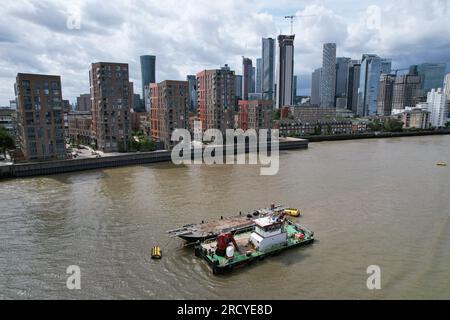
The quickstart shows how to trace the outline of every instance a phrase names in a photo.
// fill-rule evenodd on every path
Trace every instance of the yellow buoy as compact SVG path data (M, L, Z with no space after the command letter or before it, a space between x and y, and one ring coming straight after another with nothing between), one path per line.
M153 247L152 250L151 258L154 259L161 259L162 257L162 252L160 248L161 247Z

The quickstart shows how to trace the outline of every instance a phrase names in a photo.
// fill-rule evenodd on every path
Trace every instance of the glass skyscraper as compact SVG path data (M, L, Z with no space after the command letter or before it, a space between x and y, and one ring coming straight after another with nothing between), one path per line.
M150 55L145 55L140 57L141 70L142 88L142 97L144 100L146 99L145 94L145 86L147 86L151 83L156 83L156 75L155 77L156 71L155 67L156 63L156 56Z
M425 95L433 89L442 88L444 82L446 67L446 63L424 63L417 66L417 70L418 74L422 77L422 93Z
M271 38L263 38L262 41L262 89L263 99L268 100L274 100L275 88L275 39Z
M371 116L377 114L377 103L379 84L381 74L387 74L391 73L391 65L392 63L390 59L385 59L373 54L364 54L362 58L360 73L360 83L358 93L358 103L357 114L361 116Z

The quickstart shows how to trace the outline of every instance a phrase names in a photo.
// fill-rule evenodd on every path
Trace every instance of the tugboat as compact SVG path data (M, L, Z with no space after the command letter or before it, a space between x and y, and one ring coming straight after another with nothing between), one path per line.
M287 208L285 206L272 204L270 208L265 208L256 210L253 212L246 215L241 214L237 216L228 217L213 221L207 222L203 222L199 224L191 224L172 230L166 232L172 237L178 237L190 243L194 243L198 241L204 241L210 239L214 239L219 235L223 233L234 233L243 230L251 230L255 224L256 219L284 212Z
M244 230L234 233L222 233L214 239L207 240L203 242L197 242L195 246L195 255L204 259L208 264L215 275L229 272L237 267L247 265L255 261L263 259L268 256L274 255L282 251L299 246L309 244L314 241L314 233L306 228L292 222L286 218L286 212L259 218L254 220L254 227L250 230Z

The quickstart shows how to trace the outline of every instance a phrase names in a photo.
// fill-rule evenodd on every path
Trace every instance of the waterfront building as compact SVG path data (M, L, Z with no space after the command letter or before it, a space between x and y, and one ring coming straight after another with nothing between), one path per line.
M327 43L323 45L322 69L321 74L320 105L322 107L335 107L335 100L336 78L336 43Z
M75 111L84 112L91 111L92 106L91 103L91 95L89 94L81 94L78 98L77 96L77 101Z
M396 75L386 74L382 74L380 77L379 89L377 101L377 114L381 116L387 116L391 115L392 108L393 102L394 84L396 79Z
M446 108L445 94L441 88L436 89L432 89L427 95L427 99L428 109L431 113L430 122L433 127L443 127L447 121L448 111Z
M353 124L351 120L329 120L313 122L302 122L297 120L289 119L282 119L276 126L280 131L280 136L285 137L295 137L313 135L326 135L349 134L353 134Z
M347 108L348 101L348 97L349 73L350 67L352 62L351 58L340 57L336 59L336 75L335 98L335 102L336 108L342 109Z
M332 120L336 118L336 108L330 108L315 106L291 106L290 111L291 114L295 120L304 123L315 123L319 121L327 121Z
M387 59L383 59L376 55L372 54L364 54L362 58L360 73L360 80L358 92L358 100L357 115L362 116L372 116L376 115L378 106L377 105L378 92L380 76L382 74L391 74L391 60Z
M188 75L186 80L189 82L190 102L190 111L196 111L197 109L197 79L195 75Z
M272 120L273 110L273 100L243 100L239 101L238 124L238 128L245 130L251 129L255 129L257 131L261 129L270 129Z
M397 76L395 81L393 93L393 109L403 109L406 107L412 107L416 105L418 101L422 94L421 85L421 77L417 75L411 74L401 75Z
M446 101L447 109L448 113L447 118L450 119L450 74L446 75L444 83L444 92Z
M422 94L425 95L433 89L437 88L441 88L444 81L445 74L446 68L446 63L423 63L419 65L414 65L409 68L416 70L418 75L422 78L421 84Z
M213 129L218 129L224 132L229 128L234 128L234 107L236 102L235 97L235 72L230 69L228 65L226 65L220 69L214 70L205 70L197 74L197 78L198 82L197 86L198 90L198 118L202 123L202 130Z
M295 35L278 35L278 55L277 70L276 93L276 108L280 109L284 106L289 106L293 104L293 95L294 91L293 87L294 71L294 43Z
M262 41L262 67L261 65L262 73L261 86L264 100L275 100L275 39L271 38L263 38Z
M256 63L257 64L256 69L256 76L255 93L262 93L262 70L262 58L257 58Z
M61 80L60 76L19 73L16 78L15 89L17 107L18 142L21 149L26 160L32 161L37 160L41 161L55 159L64 159L66 156L64 136L64 116L63 112Z
M171 141L171 137L174 130L179 129L188 129L188 111L190 107L190 102L189 81L179 81L167 80L160 83L150 85L151 97L151 104L152 106L150 115L151 127L151 136L154 141L163 143L166 149L171 149L175 143Z
M152 55L142 55L144 56L140 56L141 74L142 88L142 96L144 100L146 96L145 91L145 86L149 86L150 83L155 83L156 81L156 56Z
M393 116L404 123L404 128L409 129L428 129L430 126L430 112L425 109L414 107L415 108L409 107L405 107L407 108L401 110L403 111Z
M310 102L312 105L316 105L319 106L320 104L320 90L321 84L320 86L321 76L321 68L315 70L312 74L311 89L311 95Z
M252 60L248 58L244 57L243 56L242 67L242 99L244 100L248 100L248 96L250 92L254 92L252 90L252 83L253 75L252 77L253 71Z
M90 111L81 111L68 114L68 134L69 140L73 143L86 145L90 145L93 139L91 127L92 127L92 115Z
M129 80L129 69L128 64L124 63L98 62L92 64L90 70L90 85L92 105L92 127L94 140L96 148L104 152L114 152L127 150L130 137L130 119L129 114L131 109L132 97L132 89Z

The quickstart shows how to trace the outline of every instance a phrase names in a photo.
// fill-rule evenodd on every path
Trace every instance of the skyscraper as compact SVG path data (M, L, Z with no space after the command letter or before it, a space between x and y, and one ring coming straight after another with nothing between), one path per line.
M431 118L430 116L432 126L436 127L440 127L444 126L447 118L447 113L445 99L445 95L442 89L438 88L439 89L432 89L427 95L427 99L428 109L431 113Z
M294 43L295 35L278 35L278 52L276 92L276 108L279 109L285 106L293 105L293 95L294 61Z
M202 120L202 130L213 129L218 129L225 133L226 129L234 127L234 121L233 117L235 102L235 72L230 69L228 65L225 66L217 70L205 70L197 74L198 84L198 117L201 122Z
M358 99L358 92L360 80L360 70L361 66L360 61L354 60L353 59L349 68L348 86L347 101L347 109L351 110L352 112L357 113Z
M87 111L91 111L91 98L90 94L81 94L77 99L76 111L81 111L85 112Z
M142 97L145 102L146 97L145 90L145 86L149 86L150 83L155 83L156 81L156 56L152 55L142 55L144 56L140 56L141 72L142 88Z
M444 81L446 67L446 63L424 63L417 66L417 70L418 74L422 77L422 92L425 96L432 89L442 88L442 85Z
M187 78L186 78L189 84L190 105L190 109L191 111L195 111L197 108L197 79L195 75L188 75Z
M235 75L235 97L239 99L241 99L243 98L242 91L242 87L243 79L242 75Z
M115 152L128 149L128 144L130 137L130 129L131 123L129 114L131 109L132 97L133 93L130 89L129 74L129 68L127 63L119 63L99 62L91 64L90 73L90 86L92 105L92 123L93 135L98 149L104 152Z
M335 96L336 100L335 103L337 108L347 108L348 99L347 97L348 93L349 71L351 64L351 58L340 57L336 59L336 77Z
M418 99L422 94L421 87L421 77L417 75L406 74L408 75L401 75L397 76L394 86L393 95L393 109L403 109L406 107L413 107L419 102Z
M256 69L256 84L255 93L262 93L262 58L258 58L256 61L257 64Z
M382 74L380 77L379 91L377 101L377 114L381 116L390 116L392 111L393 100L394 84L396 79L395 75L387 74Z
M243 100L248 100L248 96L249 94L252 90L253 71L252 60L248 58L244 57L243 56L242 69L242 78L243 76L242 92Z
M297 96L297 88L298 82L297 84L298 79L297 75L294 75L293 84L293 94L294 100Z
M320 86L321 72L321 68L315 70L312 74L311 89L311 96L310 103L313 105L320 105Z
M61 81L60 76L29 74L25 74L19 73L16 78L15 90L17 105L17 117L18 143L26 159L30 161L57 159L64 159L66 155L64 136L64 121L62 100Z
M444 91L446 102L448 113L447 118L450 119L450 74L449 74L447 75L446 75L444 83Z
M256 93L256 67L252 67L252 77L250 93Z
M272 38L262 38L262 67L261 65L262 72L262 91L264 100L274 100L275 92L275 40Z
M151 84L151 93L152 105L150 118L151 124L151 134L153 139L157 141L163 142L166 149L170 149L173 145L171 138L173 131L177 129L186 129L188 126L188 111L190 107L190 98L189 81L176 81L168 80L157 84Z
M377 103L379 83L381 74L391 74L391 60L383 59L376 55L372 54L364 54L362 58L360 76L360 83L358 93L358 103L357 114L361 116L371 116L377 114Z
M321 97L321 107L335 107L336 66L336 43L327 43L323 45L323 59L321 77L321 87L320 91Z

